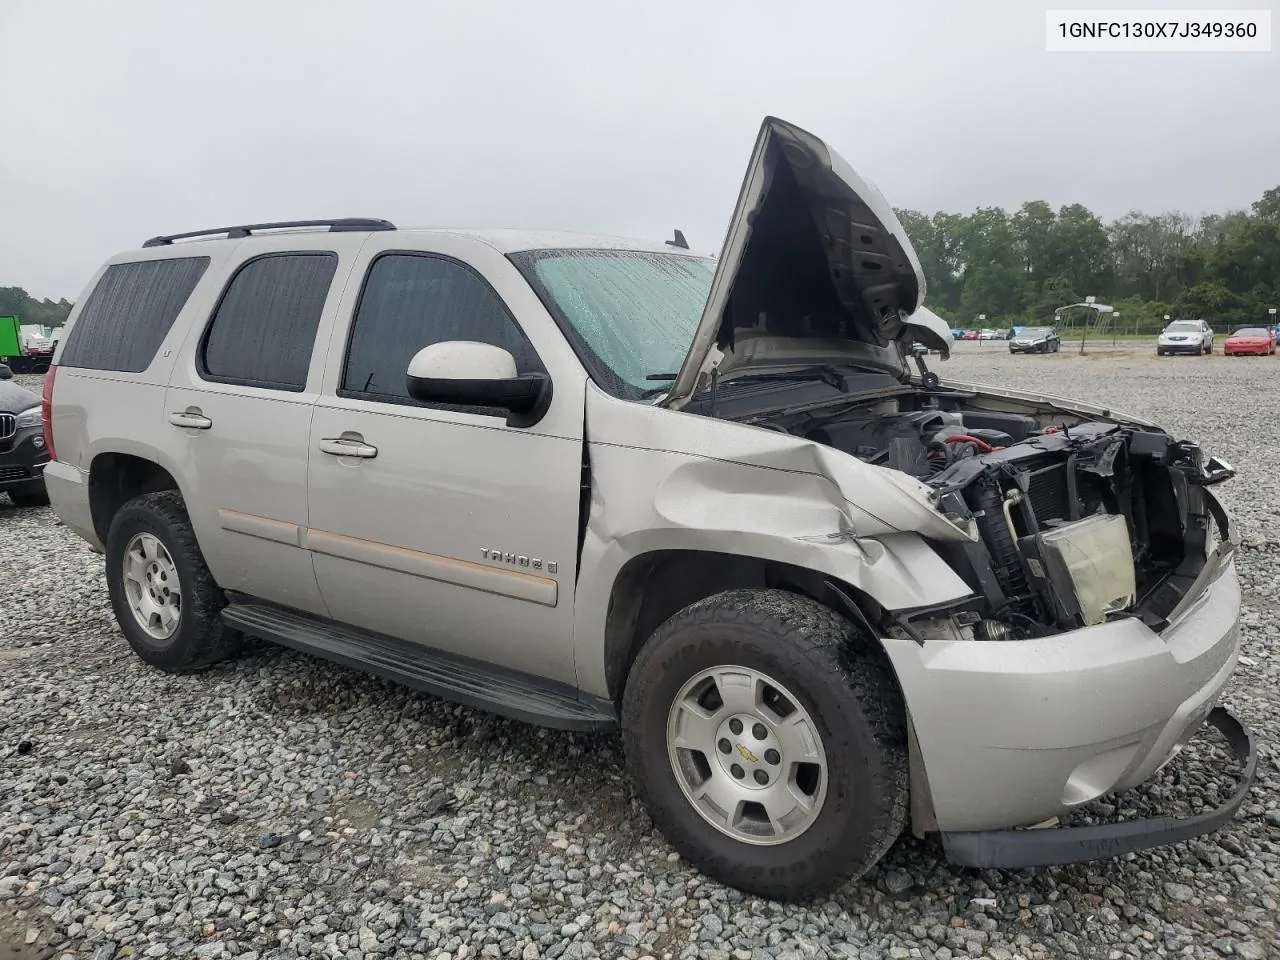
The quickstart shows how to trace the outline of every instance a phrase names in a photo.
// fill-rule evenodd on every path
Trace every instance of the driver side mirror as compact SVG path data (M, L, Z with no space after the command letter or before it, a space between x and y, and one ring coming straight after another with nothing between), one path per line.
M515 359L509 351L491 344L469 341L446 341L424 347L413 356L407 369L407 386L410 397L420 402L466 406L493 407L509 410L508 426L530 426L539 421L549 408L552 392L551 379L544 373L518 374Z
M0 380L7 380L12 379L13 374L9 366L0 362Z

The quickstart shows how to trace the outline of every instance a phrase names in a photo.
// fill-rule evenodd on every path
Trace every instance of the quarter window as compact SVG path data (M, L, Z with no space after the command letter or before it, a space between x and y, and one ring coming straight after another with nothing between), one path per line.
M72 329L60 359L63 366L109 371L138 373L146 370L210 262L209 257L186 257L119 263L108 267L87 299Z
M504 348L514 356L518 373L545 372L540 359L499 296L476 272L458 262L438 256L411 254L385 254L371 265L354 319L340 394L396 403L417 404L408 394L406 376L409 362L419 350L434 343L460 340L481 342ZM481 408L449 407L470 412L489 413Z
M247 262L237 273L229 285L207 331L200 356L200 375L207 380L298 392L304 390L317 329L337 264L335 253L270 254Z

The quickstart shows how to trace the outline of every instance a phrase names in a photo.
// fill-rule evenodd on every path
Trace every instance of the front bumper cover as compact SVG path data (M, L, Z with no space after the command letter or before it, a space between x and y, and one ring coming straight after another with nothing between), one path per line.
M1242 765L1239 785L1226 802L1210 811L1189 818L1159 817L1097 825L942 833L941 837L947 858L954 865L986 868L1018 868L1064 864L1118 856L1129 852L1186 840L1215 831L1232 819L1243 803L1256 775L1257 751L1254 734L1226 708L1219 706L1211 711L1206 720L1221 732Z
M41 430L37 428L23 427L9 440L0 441L0 491L36 485L41 482L43 468L49 461L48 451L43 445Z

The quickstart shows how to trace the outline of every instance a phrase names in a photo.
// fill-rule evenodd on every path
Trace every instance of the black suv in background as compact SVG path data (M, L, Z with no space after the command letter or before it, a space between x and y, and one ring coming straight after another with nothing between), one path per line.
M0 364L0 492L7 493L16 507L45 505L49 503L41 470L49 458L44 432L40 397L11 381L12 374L7 366Z

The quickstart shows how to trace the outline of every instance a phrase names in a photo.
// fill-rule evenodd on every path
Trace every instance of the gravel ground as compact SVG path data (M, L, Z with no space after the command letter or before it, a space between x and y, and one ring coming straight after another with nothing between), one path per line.
M952 362L935 365L944 375L1102 401L1154 418L1210 447L1241 471L1225 492L1244 542L1239 561L1245 592L1245 657L1227 698L1263 740L1258 782L1241 816L1216 836L1106 862L1034 871L972 871L948 867L934 841L901 840L872 875L816 905L782 906L743 895L697 876L658 837L625 782L618 738L546 732L453 706L283 649L257 645L245 657L197 677L173 678L147 668L128 651L109 614L100 561L43 510L0 509L0 631L0 958L182 956L260 958L486 957L855 958L1234 957L1253 960L1280 955L1276 918L1280 872L1280 777L1273 748L1280 730L1270 704L1277 675L1280 479L1273 467L1280 434L1270 389L1280 359L1154 358L1149 349L1092 350L1089 356L1011 357L997 346L962 344ZM1121 811L1189 811L1216 800L1215 749L1207 738L1168 767L1156 784L1109 801Z

